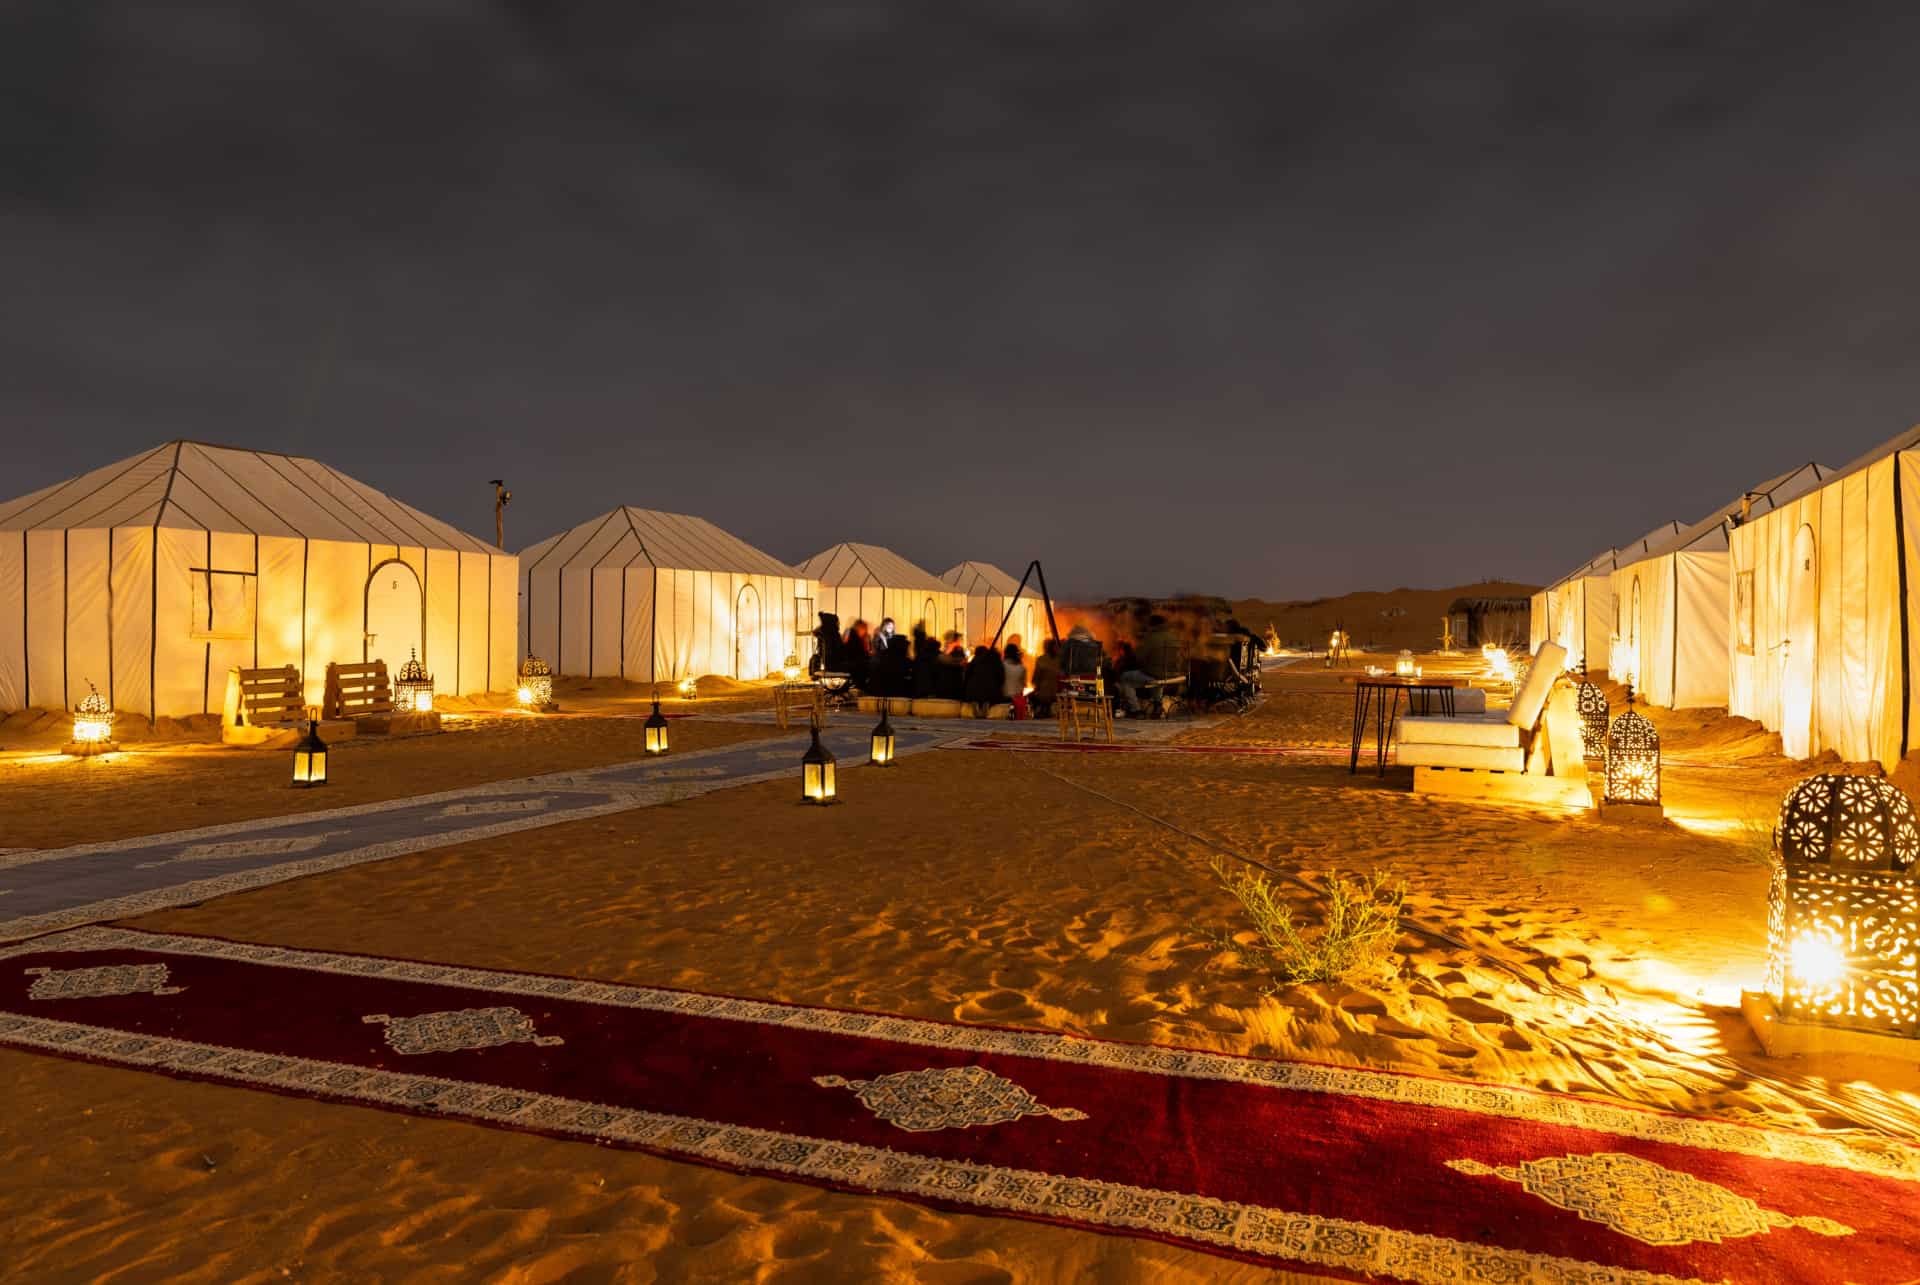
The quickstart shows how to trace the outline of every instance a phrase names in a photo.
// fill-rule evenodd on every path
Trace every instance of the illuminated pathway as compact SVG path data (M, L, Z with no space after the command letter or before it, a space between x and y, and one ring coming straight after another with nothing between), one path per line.
M318 812L255 820L59 849L0 854L0 941L157 910L394 856L639 808L758 781L796 779L804 741L787 738L488 784L441 793ZM870 731L864 727L831 729L821 737L845 767L866 763ZM931 749L949 734L904 726L897 731L897 754Z

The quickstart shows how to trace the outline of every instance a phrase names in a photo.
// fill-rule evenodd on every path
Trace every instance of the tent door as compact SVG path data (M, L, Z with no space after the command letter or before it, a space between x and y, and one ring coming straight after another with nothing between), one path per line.
M1818 616L1817 553L1814 533L1809 525L1802 525L1796 534L1789 571L1787 629L1782 644L1782 751L1788 758L1803 759L1812 754L1813 697L1818 655Z
M762 652L760 611L757 592L751 583L742 586L735 605L735 679L746 680L764 677L768 669Z
M389 560L375 567L369 577L366 589L363 661L385 660L391 675L413 655L423 652L424 616L423 593L417 573L405 561Z

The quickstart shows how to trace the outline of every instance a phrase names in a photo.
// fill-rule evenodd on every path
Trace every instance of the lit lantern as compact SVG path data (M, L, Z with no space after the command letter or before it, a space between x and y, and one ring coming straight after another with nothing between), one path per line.
M888 702L883 699L881 703L881 716L871 734L870 761L872 765L882 767L893 765L895 757L895 734L888 717L887 708Z
M112 737L114 714L107 701L90 682L89 691L73 712L72 739L67 749L68 753L84 756L108 752L118 748Z
M308 731L294 748L291 786L295 788L311 788L325 785L327 781L327 746L319 736L317 720L310 720Z
M1608 733L1610 708L1604 693L1587 679L1584 673L1577 689L1577 708L1582 721L1583 752L1585 757L1604 760Z
M1514 672L1508 654L1504 648L1494 647L1483 648L1483 654L1487 661L1491 675L1496 680L1502 682L1510 682Z
M694 700L697 696L697 685L695 679L691 676L687 676L678 681L677 688L678 695L684 700Z
M517 698L523 708L542 710L551 707L553 703L553 682L552 673L548 665L536 655L528 654L519 668Z
M1769 914L1767 990L1782 1018L1920 1037L1920 962L1914 947L1920 936L1920 881L1914 877L1920 852L1920 822L1908 797L1888 782L1873 777L1820 774L1802 781L1784 799L1776 832Z
M782 668L782 674L784 681L795 684L800 678L803 671L796 653L790 652L786 658Z
M647 754L656 755L667 753L669 748L669 725L661 711L657 692L652 701L652 713L644 723L644 747Z
M1517 694L1525 684L1530 673L1533 663L1530 657L1514 663L1512 669L1512 678L1511 683L1513 691Z
M427 673L415 655L410 652L410 659L400 669L394 683L394 701L396 709L405 712L431 712L433 708L434 683L431 675Z
M1399 652L1396 662L1395 672L1398 677L1409 678L1417 676L1418 670L1413 653L1409 650L1404 649Z
M802 760L803 802L825 806L834 802L836 793L835 772L835 757L820 741L820 726L816 720L811 729L811 743Z
M1610 804L1660 805L1660 754L1659 735L1651 722L1632 709L1632 690L1628 687L1628 707L1613 723L1607 737L1605 749L1605 802Z

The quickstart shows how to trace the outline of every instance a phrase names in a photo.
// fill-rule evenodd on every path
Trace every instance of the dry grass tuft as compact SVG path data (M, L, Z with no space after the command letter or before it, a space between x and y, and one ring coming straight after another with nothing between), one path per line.
M1257 940L1243 943L1235 934L1213 933L1215 947L1236 954L1246 965L1268 972L1278 983L1331 982L1380 971L1393 951L1406 892L1405 883L1382 873L1351 877L1337 870L1325 873L1325 913L1319 927L1301 928L1275 883L1262 872L1229 866L1217 857L1211 865L1217 880L1242 904Z

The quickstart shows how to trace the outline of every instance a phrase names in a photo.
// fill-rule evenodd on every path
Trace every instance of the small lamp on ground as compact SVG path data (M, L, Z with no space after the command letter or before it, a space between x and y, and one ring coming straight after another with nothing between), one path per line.
M788 683L798 682L802 674L802 668L796 653L791 651L787 656L782 668L782 676L784 681Z
M890 766L895 762L895 734L888 717L888 701L882 698L880 719L871 733L870 764L881 767Z
M72 740L65 748L66 753L82 757L115 751L119 748L113 739L114 714L108 701L89 682L89 694L73 709Z
M434 679L425 670L415 654L410 651L410 660L402 665L394 682L394 703L397 710L408 713L433 711Z
M644 725L644 744L645 752L650 755L658 755L667 753L669 749L669 725L661 711L657 688L652 703L652 711Z
M310 719L307 732L294 747L291 784L295 788L312 788L327 784L327 746L318 733L318 721Z
M1632 709L1632 690L1627 688L1628 707L1613 723L1608 733L1605 748L1605 781L1604 802L1608 805L1631 805L1660 806L1660 738L1652 723Z
M835 757L821 742L818 718L811 725L811 743L802 760L803 802L818 805L833 804L836 798Z
M1767 995L1780 1019L1893 1036L1920 1037L1920 967L1913 946L1920 937L1920 821L1908 796L1885 780L1866 776L1822 774L1802 780L1784 799L1774 837L1773 874L1769 898Z
M533 710L546 710L553 707L553 681L552 672L546 662L536 655L529 654L522 662L518 675L517 700L521 707Z
M695 679L690 675L679 680L677 687L677 692L681 699L692 701L697 698L698 692Z

